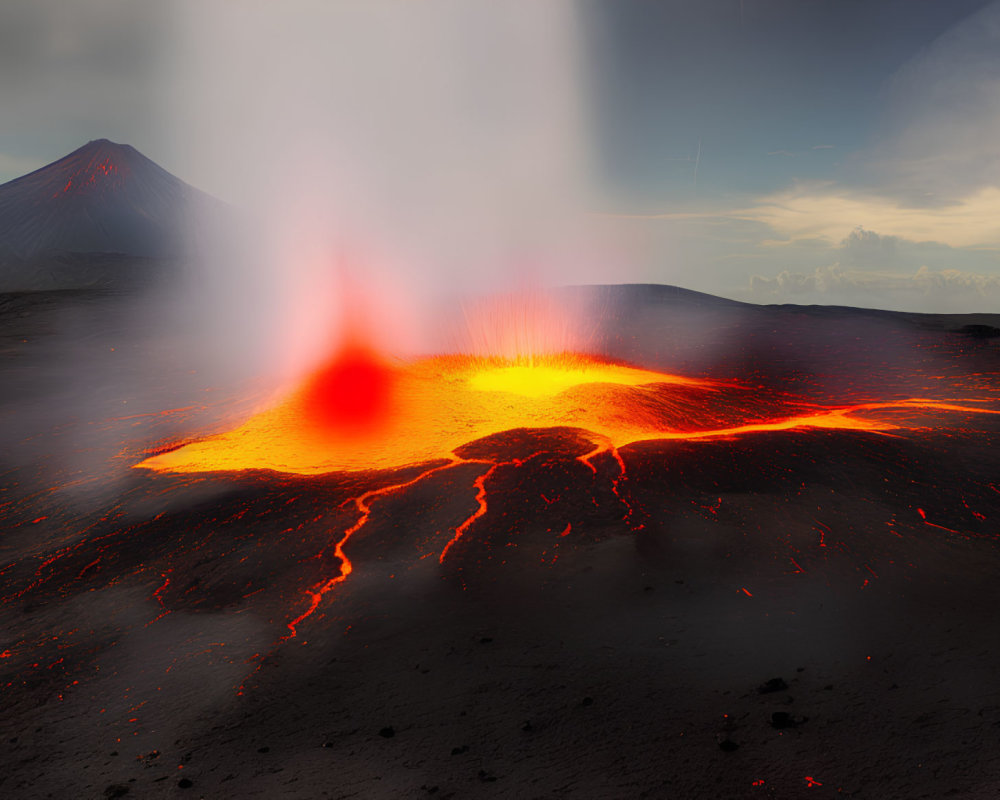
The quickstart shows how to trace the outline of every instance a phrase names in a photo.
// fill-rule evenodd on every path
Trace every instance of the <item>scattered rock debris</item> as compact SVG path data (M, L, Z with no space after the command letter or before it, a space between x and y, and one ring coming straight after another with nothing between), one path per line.
M782 677L776 677L770 679L763 684L759 686L757 690L759 694L764 694L784 691L788 689L788 685Z
M808 717L793 717L789 712L780 711L772 713L770 724L776 729L784 729L796 727L808 721Z

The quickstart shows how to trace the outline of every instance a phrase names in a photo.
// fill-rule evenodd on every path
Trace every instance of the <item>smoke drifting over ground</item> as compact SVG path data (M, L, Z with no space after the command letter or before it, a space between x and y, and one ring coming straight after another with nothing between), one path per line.
M174 91L176 130L207 190L251 211L258 240L239 257L222 251L203 270L212 274L210 295L223 329L231 322L258 328L279 350L271 355L287 369L320 357L341 326L346 304L364 303L380 345L394 352L414 352L443 346L432 320L458 295L518 286L576 282L600 256L594 237L581 225L591 183L584 89L580 80L578 19L569 1L498 3L437 0L417 4L313 3L234 9L223 2L188 3L179 22ZM242 305L256 308L250 319L225 319ZM242 294L237 303L225 294L235 285ZM354 290L343 292L345 276Z

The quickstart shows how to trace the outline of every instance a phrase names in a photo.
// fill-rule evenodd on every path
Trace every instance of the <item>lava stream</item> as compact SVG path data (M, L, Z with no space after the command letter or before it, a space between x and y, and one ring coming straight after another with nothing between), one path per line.
M338 584L346 580L353 570L353 565L343 549L354 534L366 525L370 518L371 510L371 503L375 498L407 488L440 471L468 462L455 456L448 463L425 470L411 480L369 491L355 498L354 502L360 515L355 524L345 530L334 546L334 554L340 561L340 570L338 574L304 592L310 597L309 607L286 625L290 632L282 640L293 638L297 635L297 626L316 611L323 597Z
M596 477L598 471L591 461L596 457L606 452L610 453L619 467L619 474L611 480L612 493L626 506L627 512L624 518L626 522L631 516L633 511L630 503L619 493L619 483L626 478L626 468L624 460L618 449L608 437L601 437L594 449L576 459L588 467Z
M763 393L737 383L690 378L641 369L584 355L566 354L524 361L447 356L420 359L406 364L385 364L367 351L345 350L286 402L257 414L235 429L160 452L135 466L158 471L179 472L239 471L253 468L308 475L395 469L437 463L409 480L369 491L354 499L359 518L333 542L333 553L340 565L336 574L306 589L308 606L287 624L288 632L280 641L297 636L298 626L317 611L325 595L350 575L354 568L344 549L352 536L369 522L374 499L406 489L436 473L468 462L491 465L473 481L477 508L458 526L439 554L440 564L488 508L487 486L502 465L519 466L540 453L519 459L467 458L458 455L466 445L503 433L529 429L574 430L591 442L593 448L575 458L597 476L596 457L609 452L619 468L610 488L632 516L633 509L619 491L627 469L619 448L643 441L726 439L754 433L814 429L830 429L877 433L920 428L927 424L916 415L925 412L1000 414L998 410L970 404L990 401L917 398L872 401L836 406L820 406L784 393Z
M479 506L470 516L455 529L455 533L452 539L448 541L439 556L439 563L443 563L446 556L453 545L459 541L475 520L483 516L487 511L487 494L485 483L495 472L500 465L499 463L493 465L488 471L476 478L473 484L477 488L476 500Z

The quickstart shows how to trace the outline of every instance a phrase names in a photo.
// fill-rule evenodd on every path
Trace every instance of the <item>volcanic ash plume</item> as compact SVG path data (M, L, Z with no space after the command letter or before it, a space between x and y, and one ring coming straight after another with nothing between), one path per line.
M238 10L223 2L192 2L185 6L180 26L182 59L175 66L178 136L185 140L209 191L253 210L261 239L253 259L220 257L206 268L244 288L243 302L260 305L252 323L268 332L252 340L276 342L275 358L316 363L343 313L333 273L344 269L373 286L384 307L374 311L390 327L395 351L425 351L443 346L436 325L427 324L441 298L531 283L578 282L587 258L596 258L580 223L590 183L577 49L580 34L572 4L559 0L494 3L486 0L430 0L419 2L260 4Z

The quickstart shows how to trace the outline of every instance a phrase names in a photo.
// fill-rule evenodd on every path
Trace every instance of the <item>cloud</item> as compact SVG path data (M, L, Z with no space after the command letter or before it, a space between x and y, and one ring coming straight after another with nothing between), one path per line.
M990 255L974 254L934 244L919 243L858 228L830 252L838 260L810 269L786 269L772 276L752 275L747 300L764 301L831 303L905 310L952 311L993 310L1000 302L1000 272L989 273ZM972 268L964 269L939 265L964 261ZM992 256L992 266L996 266L996 256Z
M826 144L818 144L820 145L815 145L810 149L817 150L830 149L834 149L836 145Z
M56 0L5 0L0 6L0 93L3 97L3 129L0 133L0 150L5 160L0 166L0 181L18 176L26 160L34 169L93 138L106 137L133 144L155 156L149 142L165 140L162 98L157 88L162 58L169 45L173 17L168 4L133 3L126 0L82 0L70 4Z
M946 31L894 75L884 91L886 99L874 144L850 157L839 181L800 183L758 198L749 207L730 211L731 217L763 223L776 234L767 244L774 251L781 241L791 248L806 240L826 242L837 264L871 270L873 262L899 270L906 261L907 281L894 287L925 290L981 284L952 275L932 282L926 275L914 278L921 264L912 264L913 243L938 243L952 249L952 257L961 249L1000 251L1000 59L1000 2L995 2ZM834 279L828 275L816 282L813 272L790 270L784 288L819 285ZM898 264L890 264L886 259L893 251L893 237L909 255ZM877 240L861 237L852 233L859 228L881 232ZM834 149L832 145L817 144L812 150ZM838 274L839 285L847 285L848 277ZM873 247L883 249L876 259ZM854 286L863 279L852 278Z
M1000 299L1000 276L965 272L957 270L934 271L923 265L913 274L878 272L844 268L839 262L807 273L784 271L772 278L751 276L751 289L755 294L792 295L807 293L833 293L851 290L886 292L906 291L938 296L942 293L979 296Z
M282 4L244 4L236 15L230 0L188 0L180 4L167 79L177 140L203 189L250 210L260 221L252 259L218 258L203 272L217 289L217 307L230 307L225 286L251 284L252 335L271 344L260 359L280 370L299 370L327 355L332 342L363 324L363 336L395 355L441 349L442 309L458 309L455 295L513 288L519 285L580 282L582 273L603 266L592 219L583 217L593 174L576 6L569 0L493 3L488 0L445 0L339 3L305 0Z
M986 186L963 198L937 207L907 205L899 199L829 183L819 184L803 184L761 198L755 206L732 212L732 216L764 223L786 239L822 238L832 243L839 242L859 226L916 241L935 241L954 247L979 247L1000 248L1000 187Z
M878 143L856 161L855 180L915 204L936 205L966 198L987 187L1000 186L1000 59L1000 3L995 2L951 28L896 73L886 90L888 99Z
M858 265L869 265L875 263L893 262L896 258L897 252L897 245L900 241L899 237L893 236L886 236L858 227L841 243L841 249L847 262Z

